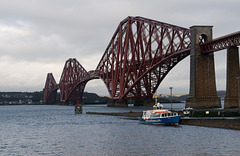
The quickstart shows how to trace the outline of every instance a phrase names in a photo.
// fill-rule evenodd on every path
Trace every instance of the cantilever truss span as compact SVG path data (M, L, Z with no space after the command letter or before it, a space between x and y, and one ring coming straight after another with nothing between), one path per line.
M101 59L96 69L92 71L87 72L76 59L70 59L66 61L59 84L62 102L76 102L76 100L81 100L84 89L87 82L92 79L101 78L107 87L111 98L114 99L124 99L131 97L136 100L145 99L151 99L153 94L169 71L179 62L190 54L190 33L189 29L141 17L128 17L120 22Z
M96 69L99 73L99 75L106 85L110 95L114 99L123 99L129 96L135 99L151 99L153 94L156 90L161 82L170 70L180 61L190 54L190 33L189 29L184 28L169 24L144 18L140 17L128 17L122 21L121 21L108 45L102 58Z
M45 85L44 90L44 103L56 103L57 89L58 91L59 87L54 78L52 73L48 73L47 76Z
M82 100L82 94L85 87L86 83L84 80L87 76L87 78L89 77L88 73L82 66L75 58L71 58L66 61L60 80L59 85L61 96L61 102L76 101L76 99Z
M50 100L53 96L58 88L60 88L62 102L76 102L76 100L81 100L84 89L87 82L92 79L101 78L105 84L112 99L117 99L122 100L130 97L135 100L147 99L151 99L153 94L157 89L160 84L165 77L174 66L190 54L190 45L191 47L190 33L189 29L149 19L141 17L128 17L120 22L101 59L95 70L87 72L76 59L70 59L66 61L59 84L57 85L52 75L48 73L44 91L44 103ZM202 53L209 53L228 48L228 47L240 45L240 31L232 34L208 41L199 44ZM201 41L206 39L202 38Z

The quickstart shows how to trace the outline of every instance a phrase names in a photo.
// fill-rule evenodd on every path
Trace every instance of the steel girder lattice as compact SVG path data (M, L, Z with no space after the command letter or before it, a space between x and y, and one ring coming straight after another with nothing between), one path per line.
M201 49L201 52L204 53L209 53L225 49L228 47L235 46L239 46L240 44L240 32L235 32L237 33L234 33L224 36L214 39L210 41L205 42L200 45Z
M107 47L104 54L95 70L87 72L76 59L71 59L67 60L61 77L59 86L56 83L51 73L48 74L44 90L44 102L54 101L54 97L57 90L60 85L61 99L62 102L74 102L78 99L81 100L83 91L87 82L92 79L101 78L104 82L112 99L121 99L132 97L136 100L139 99L150 99L164 78L175 65L190 54L190 33L189 29L184 28L161 22L139 17L128 17L122 21L121 21ZM225 49L231 46L240 46L240 31L232 34L199 44L203 53L207 53Z
M82 95L86 84L89 79L90 81L90 77L88 73L82 66L75 58L71 58L66 61L61 77L59 84L60 91L61 95L61 102L76 102L77 100L81 101L82 99Z
M160 22L140 17L126 17L119 25L105 51L105 52L96 69L99 73L99 75L106 85L112 99L119 99L121 100L128 97L134 97L134 99L151 99L153 94L156 90L163 79L174 66L183 59L190 54L190 33L189 29L184 28Z
M47 103L56 103L56 101L57 91L59 87L54 78L52 73L48 73L47 76L45 85L44 90L44 101L45 105Z

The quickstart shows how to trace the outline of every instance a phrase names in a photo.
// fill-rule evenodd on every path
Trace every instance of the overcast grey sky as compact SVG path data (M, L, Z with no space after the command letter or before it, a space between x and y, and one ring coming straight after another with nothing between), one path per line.
M240 1L234 0L203 0L199 1L187 0L147 0L49 0L0 0L0 75L1 79L0 84L0 91L38 91L42 90L45 84L47 73L52 72L58 83L65 63L68 58L76 58L86 70L91 70L95 69L107 46L120 21L129 16L140 16L184 27L188 28L194 25L213 25L213 30L214 38L240 30L240 23L239 12ZM158 93L169 93L169 86L173 86L176 94L189 93L189 57L177 65L166 77L158 89ZM225 90L226 86L226 50L215 53L215 64L218 90ZM92 80L87 85L85 91L94 92L101 95L106 95L108 91L101 80Z

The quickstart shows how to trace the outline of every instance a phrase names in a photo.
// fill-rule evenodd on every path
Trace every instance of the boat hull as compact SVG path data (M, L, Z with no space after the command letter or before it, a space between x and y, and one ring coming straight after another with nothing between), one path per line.
M157 118L152 118L144 119L141 117L139 117L139 121L142 123L148 124L152 124L167 125L178 125L179 123L180 117L182 116L170 116L172 117Z

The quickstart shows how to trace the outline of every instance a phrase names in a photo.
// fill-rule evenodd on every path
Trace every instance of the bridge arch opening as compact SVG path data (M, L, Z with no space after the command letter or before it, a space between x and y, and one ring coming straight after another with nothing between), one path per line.
M221 103L221 108L224 108L224 101L226 89L227 89L226 84L227 70L226 65L227 67L227 58L226 60L227 55L227 51L226 50L222 50L214 54L215 64L216 86L216 87L218 94L219 99L220 97Z
M156 94L170 94L170 90L169 87L173 87L173 93L176 94L189 94L189 89L190 69L190 65L189 67L190 61L190 57L186 57L170 70L169 72L158 87Z
M201 34L199 37L199 43L203 43L209 40L208 39L208 38L206 34Z
M216 82L217 91L218 90L226 90L226 71L227 71L226 67L227 63L226 60L227 62L226 56L227 58L227 52L226 50L222 50L222 51L217 52L219 53L214 53L215 65Z
M86 85L84 91L84 92L95 93L100 96L110 96L108 91L107 88L102 80L103 79L91 79L93 80L89 80Z

